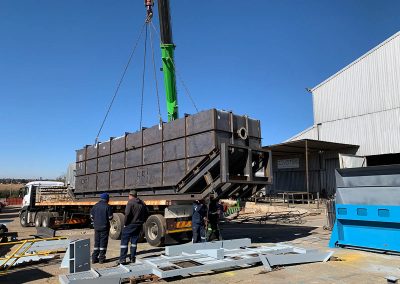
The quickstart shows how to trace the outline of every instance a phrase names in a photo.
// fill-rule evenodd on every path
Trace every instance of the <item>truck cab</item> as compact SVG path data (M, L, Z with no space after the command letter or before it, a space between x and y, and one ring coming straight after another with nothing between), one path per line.
M64 186L64 182L50 181L33 181L28 183L24 186L23 193L23 197L22 206L20 212L20 221L22 226L28 226L28 225L34 217L33 217L31 213L30 207L34 206L33 201L34 203L34 195L35 193L33 189L35 187L59 187Z

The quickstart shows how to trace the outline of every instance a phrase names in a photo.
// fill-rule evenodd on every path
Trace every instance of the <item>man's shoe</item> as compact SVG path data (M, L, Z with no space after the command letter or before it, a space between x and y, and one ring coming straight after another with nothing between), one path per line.
M105 259L99 259L98 263L99 261L99 264L103 264L105 261Z
M118 260L116 261L116 265L121 265L119 264L123 265L127 265L129 263L125 261L127 260L124 261Z
M130 263L135 263L136 261L136 257L132 257L134 258L130 258Z
M92 264L98 263L100 261L97 259L92 259Z

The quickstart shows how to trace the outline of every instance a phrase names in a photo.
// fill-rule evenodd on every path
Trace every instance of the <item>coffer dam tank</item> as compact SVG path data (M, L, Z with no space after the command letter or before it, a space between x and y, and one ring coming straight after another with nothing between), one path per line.
M112 138L108 141L86 146L76 152L76 176L73 194L77 199L98 197L102 192L107 192L114 198L126 198L130 190L135 189L143 200L161 199L174 200L191 200L202 199L211 193L218 198L247 198L271 183L271 153L261 148L261 132L260 121L226 111L211 109L192 115L186 115L182 118L158 125L133 133L127 133L120 137Z

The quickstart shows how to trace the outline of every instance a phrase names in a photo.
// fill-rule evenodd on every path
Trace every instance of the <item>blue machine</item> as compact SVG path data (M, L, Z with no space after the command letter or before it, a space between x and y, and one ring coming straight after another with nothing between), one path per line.
M360 168L340 169L336 170L336 182L337 186L336 197L336 218L329 245L331 247L356 247L366 249L385 251L400 252L400 165L394 165L390 166L381 166Z

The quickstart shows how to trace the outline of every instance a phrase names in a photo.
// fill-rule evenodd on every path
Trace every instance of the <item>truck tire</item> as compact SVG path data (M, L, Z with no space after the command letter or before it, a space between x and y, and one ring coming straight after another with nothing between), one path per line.
M113 218L110 222L110 230L109 234L111 239L118 240L122 239L121 238L122 230L124 225L124 221L125 217L123 213L113 213Z
M52 214L49 212L44 212L42 215L42 227L46 227L47 228L51 227L51 220Z
M145 235L147 242L148 243L153 246L158 247L163 246L165 242L166 226L166 222L165 218L161 215L157 214L158 215L151 215L147 220L144 227Z
M35 227L41 227L42 225L42 220L43 212L37 212L35 216L35 220L34 221Z
M27 221L28 215L28 211L24 211L20 213L20 223L22 227L28 227L29 223L28 225L28 219Z
M51 228L55 227L54 226L54 222L52 218L54 217L58 217L60 215L56 212L44 212L42 215L42 227Z

